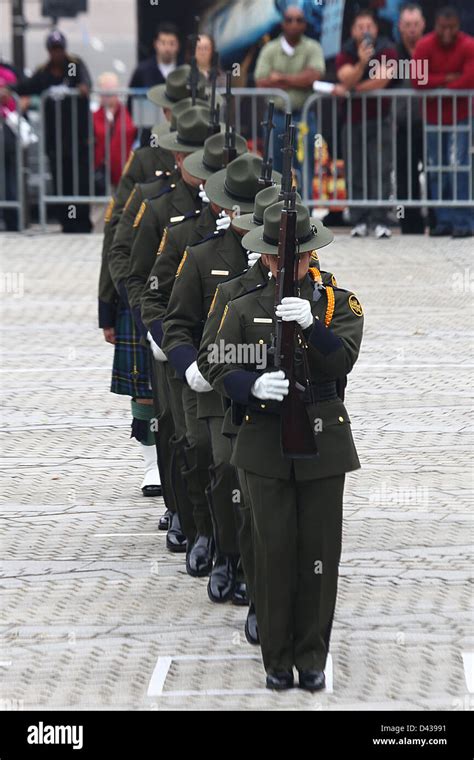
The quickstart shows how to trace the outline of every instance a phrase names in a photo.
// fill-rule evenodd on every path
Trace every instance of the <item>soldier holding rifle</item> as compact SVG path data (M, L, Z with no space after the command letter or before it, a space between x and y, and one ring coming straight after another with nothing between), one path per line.
M231 459L244 479L251 506L255 563L254 596L267 688L281 690L293 687L293 666L299 671L299 686L312 692L325 687L324 673L336 599L338 568L341 546L342 508L345 473L360 467L352 437L350 419L340 396L344 380L356 361L362 337L363 311L356 295L332 285L323 285L319 277L309 268L311 252L330 243L334 236L318 221L313 227L306 207L296 203L295 191L291 184L293 126L284 151L283 201L266 209L263 224L246 234L241 242L245 248L262 254L262 263L270 270L271 278L227 304L216 339L224 343L224 359L209 366L209 378L216 389L242 408L242 420ZM268 363L263 371L251 363L239 363L239 346L266 346Z

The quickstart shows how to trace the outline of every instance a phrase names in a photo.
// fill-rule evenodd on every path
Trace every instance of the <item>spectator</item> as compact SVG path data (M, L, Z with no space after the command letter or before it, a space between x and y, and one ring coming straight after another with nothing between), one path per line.
M284 12L281 35L276 39L269 42L262 48L258 57L255 70L255 79L257 87L271 87L286 90L289 95L294 122L298 124L301 120L302 109L306 100L312 93L312 84L325 73L325 63L322 49L319 43L305 36L306 20L302 10L297 6L289 6ZM275 99L275 110L274 168L279 172L282 168L282 144L278 137L284 133L285 113L285 102L281 99ZM312 178L314 173L314 143L316 132L316 120L314 111L310 111L308 118L308 143L309 149L306 158L309 177ZM295 169L301 178L302 167L298 160L294 160Z
M421 110L418 103L412 98L409 103L407 98L401 98L398 103L397 118L397 157L396 168L397 190L396 197L402 199L408 199L410 182L412 200L420 200L419 166L423 160L423 130ZM400 41L397 47L400 61L410 62L413 57L415 46L424 33L425 21L420 5L409 3L401 8L398 26L400 34ZM423 234L425 226L420 207L406 207L403 211L404 215L400 220L400 226L402 234ZM397 80L396 86L400 88L412 88L410 75ZM411 103L411 124L408 119L408 109ZM408 161L411 160L411 174ZM409 67L403 69L406 73ZM409 132L411 137L411 144L409 140Z
M178 57L180 46L178 27L171 23L162 23L157 28L153 44L155 54L149 58L139 63L132 75L129 85L130 88L149 88L155 85L162 84L166 81L168 74L176 68L178 64Z
M17 200L17 147L15 134L9 121L12 115L18 114L15 100L12 96L9 88L16 83L17 79L16 75L12 68L0 61L0 143L2 147L0 154L0 166L4 167L0 181L0 199L11 201ZM7 231L18 231L18 215L15 209L4 209L3 217Z
M435 89L443 88L450 92L450 96L441 98L440 109L437 98L427 98L426 108L427 154L428 165L427 170L430 197L434 200L467 200L469 196L469 181L470 151L469 138L472 127L469 123L469 97L457 97L455 107L453 97L458 89L474 89L474 38L460 31L458 12L449 6L439 10L436 16L434 31L421 39L417 44L413 56L415 61L425 62L428 74L424 81L413 78L413 85L418 88ZM465 207L435 207L436 226L429 231L431 236L470 237L474 226L472 209ZM453 171L446 170L453 165Z
M391 136L390 103L382 99L380 132L381 152L378 151L377 99L368 97L364 105L361 98L353 98L352 103L351 130L347 124L347 109L342 132L345 164L345 171L349 197L355 200L363 200L365 188L368 199L378 199L388 199L390 194L391 148ZM351 37L343 46L336 58L337 78L348 90L357 93L370 93L387 87L391 80L392 70L385 62L398 59L398 53L392 42L378 34L378 25L371 10L367 9L356 13L351 26ZM376 238L387 238L392 235L388 225L387 208L364 205L351 208L352 236L356 237L367 236L370 227L374 227ZM364 151L366 156L366 167L363 166ZM364 189L364 176L367 181ZM364 136L364 120L366 129Z
M120 85L118 77L115 73L103 73L98 80L99 89L105 93L110 90L110 94L102 94L100 100L101 104L99 109L95 112L93 118L95 142L95 165L96 193L101 194L110 194L109 181L115 187L120 179L123 167L127 159L137 132L136 128L126 108L121 102L117 92Z
M80 58L71 55L66 51L67 43L63 34L56 29L48 35L46 42L49 58L43 66L39 67L32 77L23 81L15 88L20 95L38 95L49 89L45 102L45 141L56 194L61 195L89 195L89 94L91 82L87 68ZM89 215L89 206L83 203L58 205L57 211L64 233L79 233L90 232L92 227ZM67 90L78 89L78 96L67 96Z

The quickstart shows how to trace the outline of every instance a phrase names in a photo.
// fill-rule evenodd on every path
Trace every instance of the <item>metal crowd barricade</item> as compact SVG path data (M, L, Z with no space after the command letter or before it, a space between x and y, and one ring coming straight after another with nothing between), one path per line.
M306 160L303 167L303 200L309 207L359 207L364 206L393 207L397 206L434 208L448 205L452 207L473 207L473 90L431 90L425 91L400 88L362 93L351 93L344 97L316 93L308 98L302 112L302 122L307 124L309 111L316 108L317 132L314 149L318 167L317 175L310 174ZM334 196L336 192L338 176L338 159L344 157L346 198L313 198L313 179L317 176L320 193L323 185L322 140L331 140L330 152L332 157L331 182ZM429 197L426 186L418 199L414 199L411 185L413 144L417 136L415 130L421 130L423 172L425 177L437 176L437 197ZM360 104L361 125L362 193L354 194L353 155L353 133L355 129L352 118L356 102ZM400 196L397 169L400 158L396 153L401 135L406 146L406 166L407 188L406 197ZM368 164L369 154L377 156L377 170L376 193L368 184ZM452 133L454 144L448 161L442 161L442 134ZM442 100L451 100L454 118L452 125L442 125ZM457 104L460 98L467 98L468 112L466 123L457 123ZM437 102L438 124L429 124L427 120L427 102L435 98ZM458 146L461 134L467 141L467 164L458 164ZM429 147L430 135L436 135L438 158L436 165L429 158ZM453 199L443 194L444 178L448 173L453 175ZM468 175L466 198L458 198L458 185L460 174ZM384 163L390 174L391 190L386 196L382 191ZM382 131L388 125L390 129L390 143L389 156L383 149ZM375 102L375 119L368 118L368 101ZM375 122L375 144L368 141L368 131L372 131ZM308 134L304 136L305 156L310 148ZM329 108L324 110L323 101L329 99Z
M21 134L21 113L18 96L12 94L15 104L15 110L9 115L0 113L0 215L7 224L7 217L12 217L13 227L17 226L20 231L24 228L24 167L22 139Z
M80 113L81 95L78 90L64 89L57 91L53 89L43 93L40 100L39 199L39 214L41 227L46 228L48 206L52 204L74 204L107 203L113 191L111 157L110 132L105 130L105 157L104 173L105 186L101 192L97 186L94 162L94 139L93 114L89 106L86 124ZM261 123L266 113L266 106L270 98L281 97L289 109L290 103L287 93L276 89L234 88L234 94L236 130L248 138L253 150L258 150L260 138L263 134ZM89 99L110 95L118 95L122 104L127 103L138 129L149 129L163 118L161 109L150 103L146 97L146 90L121 89L112 91L92 91ZM120 160L123 167L127 158L125 116L118 125L120 133ZM47 192L48 179L47 160L53 178L53 192ZM47 130L51 133L48 140Z

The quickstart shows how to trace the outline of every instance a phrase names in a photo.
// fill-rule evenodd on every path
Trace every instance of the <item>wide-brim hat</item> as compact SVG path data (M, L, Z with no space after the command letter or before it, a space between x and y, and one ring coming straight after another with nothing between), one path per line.
M210 108L203 106L191 106L181 114L177 121L177 127L176 131L171 131L158 138L158 143L161 148L174 152L192 153L204 147L204 143L208 136L208 130L210 115Z
M191 68L189 64L185 64L178 67L168 75L165 83L150 88L147 92L147 98L156 105L166 108L171 108L181 100L190 96L190 90L189 81ZM206 87L206 78L199 72L196 96L201 99L207 100Z
M223 168L223 160L225 144L225 138L224 129L221 132L208 137L204 144L204 148L186 157L183 164L186 171L194 177L206 180L215 173ZM238 157L248 152L247 141L241 135L235 134L235 145Z
M284 207L284 202L279 202L268 207L264 213L264 223L247 233L242 239L242 246L246 249L257 253L278 255L278 248L281 214ZM331 243L334 238L333 233L318 220L311 218L308 209L303 205L297 202L296 240L297 244L296 251L297 255L307 252L320 249Z
M151 130L151 134L159 140L159 138L167 134L171 131L171 124L166 121L154 125Z
M279 196L281 189L281 185L272 185L259 191L255 197L253 213L237 216L233 218L231 224L237 229L250 231L263 224L263 218L266 208L274 204L279 202ZM296 198L297 202L301 202L301 196L296 192Z
M207 179L206 186L206 194L210 201L223 208L228 209L239 208L240 214L249 213L253 210L255 197L261 188L259 181L261 175L262 159L258 155L251 153L245 153L229 164L226 168L216 172ZM276 183L281 182L281 174L277 172L272 172L272 180Z

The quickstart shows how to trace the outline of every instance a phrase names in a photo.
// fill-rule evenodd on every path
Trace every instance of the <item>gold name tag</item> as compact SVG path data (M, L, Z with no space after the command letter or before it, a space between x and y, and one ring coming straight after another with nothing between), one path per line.
M254 323L267 323L272 324L273 322L274 321L270 318L255 318L253 319Z
M211 270L211 275L215 275L220 276L229 275L229 271L227 270L213 270L215 269Z

